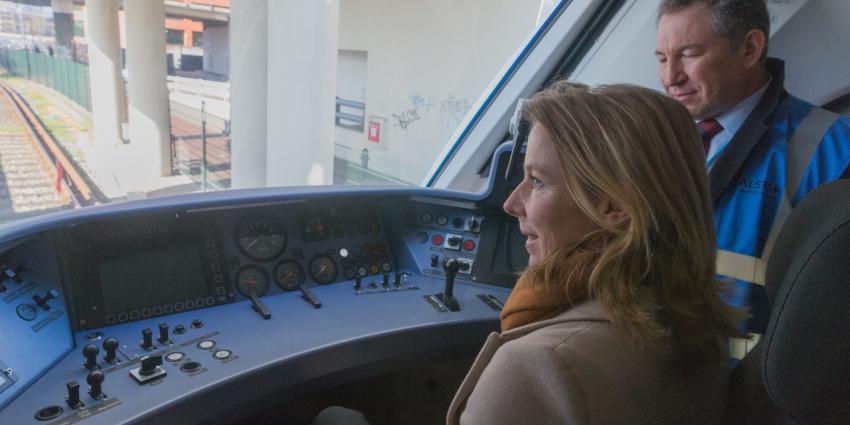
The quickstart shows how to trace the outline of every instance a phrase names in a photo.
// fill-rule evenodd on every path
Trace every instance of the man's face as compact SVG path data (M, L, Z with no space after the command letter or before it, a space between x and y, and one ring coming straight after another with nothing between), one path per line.
M686 107L693 117L698 120L716 117L731 108L741 100L741 82L746 69L743 48L733 51L728 42L713 30L710 23L710 10L702 3L696 3L677 12L664 14L658 24L656 54L659 64L659 73L660 79L667 93Z

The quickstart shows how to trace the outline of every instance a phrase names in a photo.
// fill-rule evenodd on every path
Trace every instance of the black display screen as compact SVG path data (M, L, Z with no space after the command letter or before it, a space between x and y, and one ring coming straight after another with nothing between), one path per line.
M102 262L99 269L99 279L102 295L103 305L107 314L135 310L145 307L150 307L180 300L193 299L199 296L206 296L207 289L205 285L199 247L195 244L185 244L147 251L134 253Z
M219 259L223 257L214 227L194 216L182 216L175 213L78 225L64 234L63 260L73 289L75 322L76 329L88 329L171 314L230 302L224 268Z

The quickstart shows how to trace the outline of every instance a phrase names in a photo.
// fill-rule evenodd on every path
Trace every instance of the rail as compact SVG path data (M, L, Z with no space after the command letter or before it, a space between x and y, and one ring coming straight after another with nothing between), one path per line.
M67 157L27 103L20 95L5 82L0 81L0 88L4 93L18 116L19 120L24 126L31 142L42 159L42 164L51 176L55 177L59 187L70 199L76 207L93 205L98 203L91 188L73 162Z

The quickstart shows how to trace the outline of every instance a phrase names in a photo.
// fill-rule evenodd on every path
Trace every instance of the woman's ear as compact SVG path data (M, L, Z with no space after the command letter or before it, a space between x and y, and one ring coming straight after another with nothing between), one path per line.
M620 204L614 201L606 199L602 199L598 205L598 210L600 213L600 217L605 225L611 227L618 227L625 223L627 223L630 217L624 210Z

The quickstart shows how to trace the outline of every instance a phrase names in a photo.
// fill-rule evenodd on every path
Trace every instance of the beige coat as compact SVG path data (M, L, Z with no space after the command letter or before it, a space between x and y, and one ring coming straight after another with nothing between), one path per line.
M585 302L551 319L522 326L500 334L490 335L448 409L448 425L465 424L718 424L722 422L728 375L727 360L696 367L674 367L663 346L649 347L641 351L630 344L630 339L604 318L597 302Z

